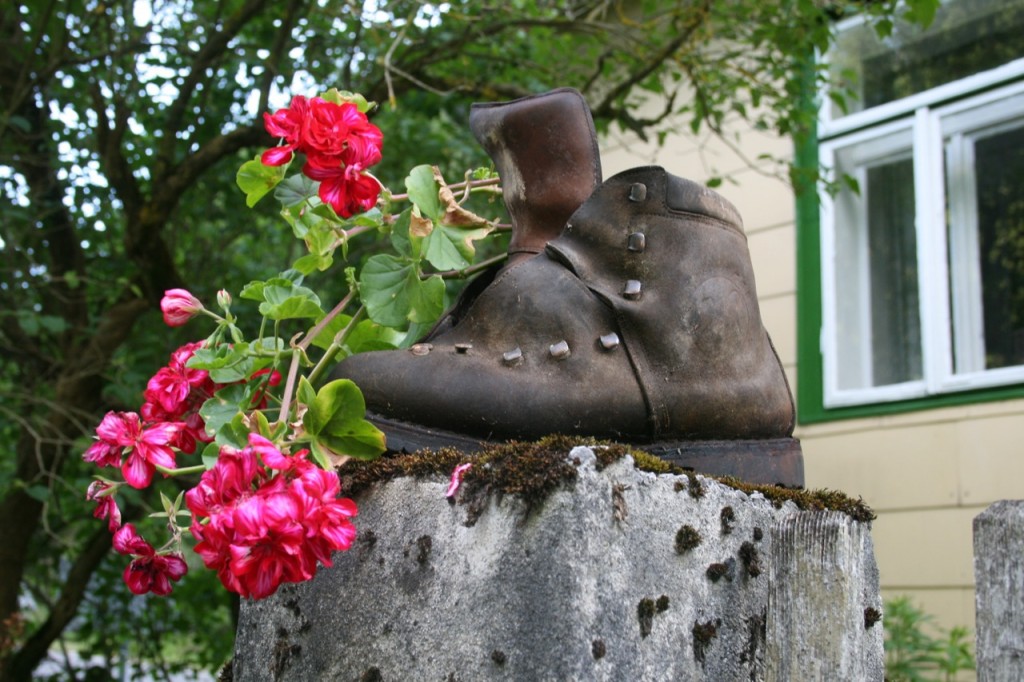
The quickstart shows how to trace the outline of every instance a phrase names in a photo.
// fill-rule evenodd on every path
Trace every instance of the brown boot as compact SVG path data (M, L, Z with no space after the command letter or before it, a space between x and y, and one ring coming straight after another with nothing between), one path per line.
M570 219L562 235L548 243L543 254L502 271L478 296L458 326L408 350L375 352L353 356L340 363L333 376L353 379L364 393L370 418L387 433L390 450L454 445L465 448L486 441L535 439L553 433L586 435L636 445L673 462L704 473L732 475L753 482L802 486L803 466L799 442L792 438L794 406L782 367L761 321L748 250L737 211L716 193L652 166L624 172L603 183Z
M456 302L442 317L422 340L428 341L457 324L481 291L491 283L498 272L542 252L548 241L560 235L570 216L590 195L601 182L601 169L595 129L589 107L580 93L573 88L561 88L552 91L507 102L473 104L469 120L471 131L490 156L501 179L504 202L511 219L512 231L506 263L483 272L465 287Z

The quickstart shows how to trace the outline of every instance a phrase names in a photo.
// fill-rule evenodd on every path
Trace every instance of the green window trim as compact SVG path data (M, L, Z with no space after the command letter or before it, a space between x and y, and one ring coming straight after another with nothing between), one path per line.
M1024 385L1005 386L952 392L905 400L830 408L824 406L823 356L821 350L822 308L820 222L820 205L816 183L801 179L815 177L818 166L818 143L816 130L807 135L795 139L796 247L797 348L797 372L796 395L798 423L803 425L839 420L891 415L917 411L1024 398ZM813 87L806 87L803 99L805 106L816 112Z

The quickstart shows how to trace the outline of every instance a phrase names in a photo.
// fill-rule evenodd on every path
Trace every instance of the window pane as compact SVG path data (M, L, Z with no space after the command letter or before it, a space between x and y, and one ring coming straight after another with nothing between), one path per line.
M983 291L985 354L985 367L989 369L1024 364L1024 191L1024 125L975 140L975 171L977 192L981 278Z
M832 82L853 83L856 99L847 103L847 112L834 104L832 108L833 119L895 100L1003 65L1024 55L1024 4L1018 0L955 0L940 7L935 20L926 32L913 25L897 23L891 35L881 41L871 26L861 24L842 31L830 56Z
M911 158L888 159L855 169L841 167L844 154L839 152L840 169L860 179L860 194L844 191L837 199L836 272L837 312L838 388L849 389L889 385L920 379L922 375L922 359L918 283L913 166Z

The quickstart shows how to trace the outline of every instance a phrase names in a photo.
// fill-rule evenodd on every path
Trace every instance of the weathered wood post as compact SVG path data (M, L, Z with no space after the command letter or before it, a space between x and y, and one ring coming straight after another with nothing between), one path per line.
M576 447L568 456L572 476L530 507L521 497L490 492L455 504L445 499L446 476L400 477L376 484L359 497L361 538L310 583L283 587L272 599L243 604L233 669L235 681L272 680L739 680L884 679L878 583L867 518L856 519L843 512L800 509L824 500L776 488L778 494L738 489L704 477L653 473L636 468L631 457L602 461L592 448ZM854 504L846 506L855 515L867 511Z
M977 674L979 682L1017 682L1024 679L1024 500L996 502L974 519L974 557L976 588L976 648Z

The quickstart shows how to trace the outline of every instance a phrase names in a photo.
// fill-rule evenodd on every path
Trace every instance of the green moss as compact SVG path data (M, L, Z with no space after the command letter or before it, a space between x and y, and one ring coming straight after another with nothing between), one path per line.
M653 618L656 612L657 608L655 601L649 598L642 598L638 604L637 611L637 615L640 628L641 637L646 638L651 632L653 628Z
M753 543L748 541L742 544L739 551L739 557L748 575L752 577L758 577L762 572L759 554Z
M731 506L726 506L721 509L720 516L721 531L722 535L726 535L731 534L736 518L735 512Z
M346 494L356 496L376 483L402 477L449 476L458 464L469 461L474 464L464 475L460 497L474 508L490 493L509 494L521 497L532 507L557 488L576 479L576 465L565 458L573 447L581 445L594 448L598 469L603 469L627 455L632 456L638 469L658 474L687 475L686 489L692 498L699 499L704 495L703 487L696 475L647 453L622 445L589 438L555 435L530 443L513 442L489 446L477 453L467 454L451 448L382 457L371 462L351 460L338 470ZM873 520L876 516L861 499L854 499L840 492L828 490L809 491L746 483L732 477L708 477L748 494L758 492L779 508L788 500L804 511L831 510L845 513L855 520L865 522ZM682 480L675 488L682 491Z
M683 554L693 549L699 545L701 541L701 537L698 531L690 525L683 525L677 532L675 539L675 549L678 554Z
M712 642L718 636L718 628L721 624L721 621L716 619L715 621L708 621L704 623L696 622L692 628L694 659L703 666L706 660L706 653Z
M723 577L728 577L729 567L727 563L711 563L706 570L706 576L713 582L717 582Z

